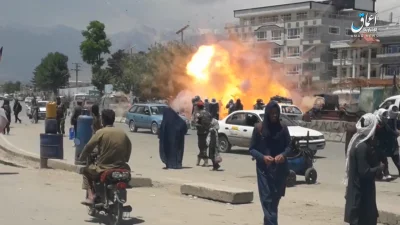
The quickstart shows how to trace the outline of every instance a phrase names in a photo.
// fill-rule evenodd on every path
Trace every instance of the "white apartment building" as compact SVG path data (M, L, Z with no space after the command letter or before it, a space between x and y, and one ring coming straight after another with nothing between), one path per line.
M233 37L237 37L244 42L255 47L265 44L269 46L268 57L282 64L284 69L284 74L296 81L304 80L304 76L310 76L314 80L329 80L336 75L335 67L332 67L333 55L330 51L330 42L338 40L350 40L352 33L350 27L353 22L359 19L357 16L359 12L352 10L337 11L334 6L325 2L308 1L304 2L238 10L234 10L234 17L239 19L239 23L231 24L227 24L225 28L229 35Z
M362 38L355 38L351 40L333 41L330 45L334 53L335 57L333 64L336 68L337 73L336 77L332 79L332 83L338 83L341 79L350 78L358 78L363 77L369 79L373 78L378 79L392 79L394 75L400 75L400 25L389 25L387 26L378 26L377 38L366 36Z

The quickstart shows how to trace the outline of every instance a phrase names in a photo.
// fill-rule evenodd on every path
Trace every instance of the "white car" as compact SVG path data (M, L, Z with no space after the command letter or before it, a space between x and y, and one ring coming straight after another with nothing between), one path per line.
M264 119L264 110L242 110L240 111L235 111L222 120L219 121L219 143L221 152L229 152L232 146L236 146L240 147L249 148L255 123L260 122ZM309 133L309 148L313 151L314 155L318 150L323 150L326 144L324 136L321 132L311 129L299 126L298 123L290 119L287 115L281 114L280 117L281 123L287 126L291 137L299 137L304 140L300 140L300 147L306 147L307 141L306 142L307 133Z

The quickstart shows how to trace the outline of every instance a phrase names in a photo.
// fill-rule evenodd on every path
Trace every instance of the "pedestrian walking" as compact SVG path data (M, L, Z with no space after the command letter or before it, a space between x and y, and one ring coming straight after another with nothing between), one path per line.
M20 120L18 116L19 114L22 110L22 107L19 101L17 100L19 99L15 99L15 101L13 107L14 114L15 118L15 122L16 124L19 120L20 124L22 122L21 119Z
M91 114L93 118L92 128L93 130L93 135L97 131L102 128L101 119L99 111L99 107L98 104L93 104L91 108Z
M198 139L198 143L199 153L197 157L197 161L196 165L199 166L202 159L205 163L201 166L208 166L207 143L207 138L211 124L212 119L211 114L204 109L204 104L201 100L197 102L197 107L199 111L196 115L196 126Z
M218 134L219 125L218 120L217 120L213 118L211 124L211 125L207 139L208 153L209 158L212 162L213 166L213 171L217 171L219 170L222 159L219 153L219 149Z
M291 152L290 143L290 135L287 127L280 123L280 110L278 105L275 101L271 101L265 108L265 118L263 122L256 124L252 135L251 144L249 150L251 155L256 161L256 166L258 189L261 203L264 214L263 225L278 225L278 208L280 200L285 194L286 186L286 180L289 173L288 163L285 157Z
M209 111L211 115L214 119L219 120L219 113L220 107L219 109L219 104L216 100L215 98L212 98L211 102L209 106Z
M4 129L3 133L5 134L9 134L10 132L11 115L11 109L10 105L9 100L5 99L3 103L3 104L2 108L4 109L6 117L8 121L8 122L5 128Z
M186 123L179 115L179 114L169 107L163 110L163 119L160 126L159 136L159 151L161 160L165 165L165 169L181 169L183 160L184 149L185 137L187 131L187 127Z
M383 163L377 166L374 165L376 155L374 152L375 139L374 138L378 122L377 116L370 113L363 115L356 125L357 131L349 142L346 159L346 175L344 180L346 185L345 204L345 212L344 221L352 225L377 225L378 211L376 203L376 195L375 178L377 174L382 173L384 167Z
M82 107L82 101L77 101L77 105L74 109L73 115L71 117L71 124L74 128L74 133L76 138L77 132L77 122L78 118L82 113L83 108Z
M56 111L57 129L57 133L60 134L65 135L65 122L66 108L64 104L62 102L60 97L57 97L56 100L57 107Z

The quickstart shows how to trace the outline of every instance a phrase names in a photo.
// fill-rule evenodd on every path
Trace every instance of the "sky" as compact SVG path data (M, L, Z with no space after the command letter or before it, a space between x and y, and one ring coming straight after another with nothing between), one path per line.
M143 25L147 25L158 30L167 29L178 29L189 23L191 26L199 28L222 28L225 23L234 22L233 10L238 9L267 6L279 2L277 1L255 0L62 0L0 0L0 25L11 25L15 24L33 26L41 26L46 27L58 25L64 25L83 30L90 20L98 20L105 23L108 33L114 33L130 30L136 26ZM376 6L378 11L385 11L379 18L387 18L390 11L394 11L394 15L396 22L400 17L400 0L377 0ZM280 4L296 2L301 2L301 0L279 0ZM395 6L399 6L398 8L391 10Z

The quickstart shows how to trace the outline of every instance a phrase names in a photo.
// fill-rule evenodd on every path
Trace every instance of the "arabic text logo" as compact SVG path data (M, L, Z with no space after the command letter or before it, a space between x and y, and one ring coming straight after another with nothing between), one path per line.
M355 34L359 33L360 32L365 28L368 28L371 24L372 20L373 22L373 26L377 25L376 24L377 18L377 14L373 14L369 15L368 13L359 13L358 17L360 18L361 23L360 27L355 26L353 21L351 27L351 31Z

